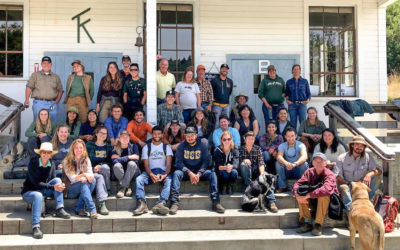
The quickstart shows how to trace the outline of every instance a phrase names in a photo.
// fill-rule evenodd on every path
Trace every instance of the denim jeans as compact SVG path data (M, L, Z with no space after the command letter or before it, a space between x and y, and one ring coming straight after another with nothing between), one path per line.
M220 201L218 188L217 177L214 171L210 170L206 170L200 178L200 180L205 180L209 181L209 183L210 197L213 203L219 203ZM186 180L190 179L188 174L185 173L181 170L176 170L173 175L171 189L171 200L172 204L176 204L179 203L179 192L182 179Z
M350 207L352 202L351 191L348 185L344 184L343 184L341 185L340 185L339 189L344 206L347 211L350 211ZM371 180L369 188L372 190L367 194L369 195L369 199L371 200L375 194L375 193L380 186L379 183L377 186L376 181L377 177L372 177Z
M219 174L222 184L235 183L238 177L238 173L237 169L231 169L233 170L229 173L225 170L219 170Z
M290 117L290 121L293 125L296 130L297 130L297 119L299 119L299 124L306 119L307 106L303 104L290 104L288 107L289 115Z
M264 163L267 164L267 162L268 162L273 159L274 159L269 152L270 151L264 151L263 154Z
M141 200L146 201L145 194L144 186L154 183L153 182L151 178L146 172L141 173L136 179L136 198L138 201ZM163 188L157 203L163 202L164 203L169 199L170 193L172 178L170 174L163 180ZM151 169L151 172L156 175L159 174L165 174L165 171L159 168L154 168L156 169Z
M91 195L96 185L96 179L94 179L92 183L87 182L83 183L79 181L71 185L68 190L67 198L71 199L79 197L77 202L75 206L75 211L83 211L85 204L87 209L88 209L90 213L96 212L96 207Z
M47 109L49 112L51 121L54 122L59 122L57 121L58 109L58 104L54 104L54 102L52 101L46 101L42 100L34 99L32 107L34 118L34 122L37 118L37 116L40 110L43 109ZM52 111L51 108L51 107L53 107Z
M191 116L192 112L196 109L184 109L183 112L184 123L187 124L189 124L187 123L191 120Z
M43 189L39 191L29 191L23 194L22 193L23 200L32 205L32 228L36 227L40 227L40 221L42 209L43 196L48 197L49 197L53 195L56 202L56 209L58 209L64 207L63 197L63 193L61 192L56 191L53 189ZM62 182L60 178L54 178L48 183L52 185Z
M40 139L39 137L29 137L27 143L27 148L28 152L31 157L36 157L40 156L34 152L34 149L39 149L41 144L41 143L45 142L49 142L51 141L51 137L49 136L45 136Z
M276 161L275 168L276 168L277 178L277 184L278 188L286 188L287 186L286 180L287 178L300 179L301 177L308 168L309 168L308 165L307 161L291 170L287 170L286 166L282 164L278 161Z
M265 126L266 128L267 126L267 122L268 124L269 120L277 120L278 110L282 107L284 107L284 104L276 104L270 105L272 108L272 110L268 109L265 105L264 103L262 106L262 111L264 116ZM271 113L271 117L270 119L270 115Z
M219 117L222 115L227 115L225 116L229 117L230 107L228 104L226 107L222 107L218 105L213 105L212 107L212 111L215 115L215 120L216 124L215 125L215 129L219 128Z

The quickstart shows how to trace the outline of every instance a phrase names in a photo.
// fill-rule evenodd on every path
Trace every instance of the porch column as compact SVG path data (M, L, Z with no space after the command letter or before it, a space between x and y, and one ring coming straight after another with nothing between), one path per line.
M156 41L157 37L156 22L156 0L147 0L146 3L146 40L146 57L147 67L146 71L147 96L147 110L146 114L147 118L147 122L154 126L157 122L157 98L156 94L157 90L156 77L156 53L157 47Z

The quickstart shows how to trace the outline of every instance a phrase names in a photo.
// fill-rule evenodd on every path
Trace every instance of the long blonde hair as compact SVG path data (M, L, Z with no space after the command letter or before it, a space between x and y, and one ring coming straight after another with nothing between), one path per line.
M77 139L72 142L69 151L63 162L63 166L65 170L66 174L67 173L75 174L77 170L77 164L75 159L74 150L75 146L79 143L83 145L84 149L84 150L80 164L80 172L86 172L87 170L87 165L88 155L85 143L82 139Z
M234 147L233 138L230 132L228 131L224 131L221 135L220 140L221 146L220 144L222 150L224 146L222 145L224 145L223 142L223 137L228 136L231 138L230 149L231 151Z
M38 113L38 115L36 121L36 128L35 126L36 133L45 133L49 135L53 134L52 133L52 125L51 123L49 111L46 109L41 109ZM48 120L47 118L46 126L44 132L42 129L42 125L40 119L40 114L42 111L46 111L48 115Z
M61 125L59 125L56 130L52 139L51 142L53 146L53 150L58 151L58 145L59 141L58 134L59 130L64 127L67 128L69 133L70 133L69 128L69 126L65 124Z

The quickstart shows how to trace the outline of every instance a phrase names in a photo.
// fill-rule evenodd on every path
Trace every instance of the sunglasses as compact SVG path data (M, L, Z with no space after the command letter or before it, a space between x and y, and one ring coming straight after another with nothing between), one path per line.
M130 69L131 73L133 71L138 71L138 69L136 68L132 69Z
M45 154L50 155L52 154L52 151L41 151L41 154Z
M225 142L226 141L231 141L231 138L225 138L221 140Z

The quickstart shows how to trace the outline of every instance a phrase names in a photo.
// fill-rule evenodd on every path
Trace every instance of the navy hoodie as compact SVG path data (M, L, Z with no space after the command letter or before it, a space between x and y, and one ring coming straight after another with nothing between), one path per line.
M185 174L189 174L191 171L195 174L200 173L201 176L207 168L209 164L210 156L206 145L198 141L197 140L195 146L190 146L190 144L185 141L179 145L176 152L176 167L178 170L182 170Z

